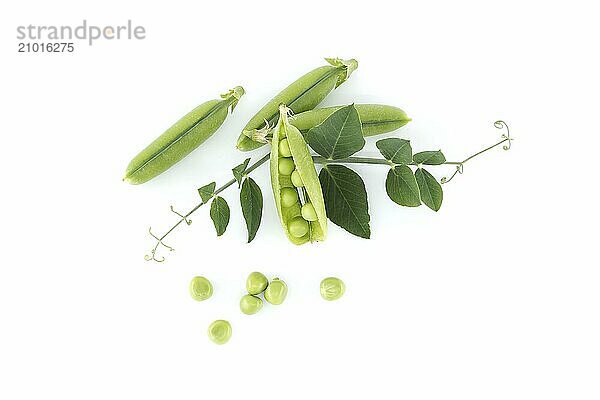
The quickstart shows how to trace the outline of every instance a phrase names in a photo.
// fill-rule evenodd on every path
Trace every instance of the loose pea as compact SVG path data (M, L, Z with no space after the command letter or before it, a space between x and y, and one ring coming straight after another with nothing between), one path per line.
M340 298L344 294L345 290L345 285L341 279L334 277L329 277L322 280L320 284L320 293L323 299L330 301L336 300Z
M254 295L261 293L265 290L268 285L268 280L265 275L259 272L251 272L247 278L246 283L246 289L249 294Z
M296 169L291 173L291 181L294 186L299 188L304 186L299 173Z
M303 218L308 221L316 221L317 219L317 215L313 205L311 203L307 203L302 206L301 213Z
M300 217L296 217L289 222L288 229L291 235L297 238L302 237L308 233L309 228L309 224L304 218Z
M292 206L298 202L298 194L295 189L289 188L283 188L281 191L281 198L282 206L287 208Z
M208 331L208 335L210 340L217 344L221 345L227 343L231 337L232 333L232 329L231 325L228 321L224 320L217 320L210 324Z
M286 297L287 296L288 288L284 281L275 278L269 285L265 291L264 296L266 301L274 305L278 305L282 304Z
M263 304L262 300L258 297L249 294L243 296L240 301L240 309L243 313L247 315L251 315L256 313L261 310Z
M283 175L289 175L294 171L295 167L293 160L290 158L281 158L279 161L279 173Z
M291 157L291 153L288 141L287 139L282 139L279 144L279 152L282 157Z
M213 292L213 288L211 282L206 278L202 276L195 276L191 281L189 287L190 294L193 299L198 301L202 301L210 298Z

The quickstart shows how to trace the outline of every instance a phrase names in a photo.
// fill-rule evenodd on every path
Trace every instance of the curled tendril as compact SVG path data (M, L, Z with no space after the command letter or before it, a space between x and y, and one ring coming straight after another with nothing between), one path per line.
M158 249L161 245L166 248L170 251L174 251L175 249L170 246L166 245L162 240L162 239L153 234L150 227L148 231L151 237L152 236L156 241L156 243L154 247L150 252L150 254L146 254L143 258L147 261L163 262L165 261L165 257L156 258L156 253Z
M506 133L501 135L501 137L507 141L507 144L503 145L503 149L508 151L511 147L511 141L514 139L510 137L510 131L508 126L504 121L500 120L494 122L494 127L498 129L506 129Z
M192 224L192 220L187 218L187 217L181 214L175 210L174 209L174 208L171 204L170 209L170 210L181 218L188 226Z
M460 164L456 166L456 170L454 172L450 177L450 178L445 177L441 178L440 183L443 184L450 182L457 174L462 174L464 170L464 164L460 163L462 164Z

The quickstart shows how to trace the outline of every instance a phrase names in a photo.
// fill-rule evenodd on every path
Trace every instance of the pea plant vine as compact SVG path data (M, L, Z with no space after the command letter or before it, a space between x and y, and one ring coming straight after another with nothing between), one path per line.
M507 124L501 120L494 122L494 127L503 131L501 138L498 142L459 161L448 161L441 150L428 150L414 153L409 140L393 137L378 140L375 144L382 157L378 158L355 156L366 145L360 119L356 107L352 104L341 108L320 124L304 134L305 141L316 154L312 154L313 162L322 166L318 176L323 193L327 217L330 221L356 236L369 239L371 234L368 199L364 182L360 175L348 166L353 164L376 165L389 167L384 187L389 198L398 205L408 207L417 207L423 204L435 212L441 208L443 198L442 186L464 172L464 165L474 158L500 146L505 150L510 150L512 138ZM241 207L248 233L247 243L254 239L261 224L263 205L263 196L259 185L250 177L251 173L269 160L270 152L253 162L248 158L232 169L232 178L218 188L215 181L198 188L200 202L185 214L179 213L171 205L171 210L179 218L163 235L156 235L149 228L149 234L155 239L155 245L144 259L159 262L165 261L165 257L158 255L159 250L174 251L165 241L169 234L183 224L188 225L192 224L191 216L202 206L210 203L210 216L218 236L225 234L230 218L230 209L228 203L220 194L227 189L238 184ZM445 176L438 181L427 169L442 166L451 166L455 168L449 177Z

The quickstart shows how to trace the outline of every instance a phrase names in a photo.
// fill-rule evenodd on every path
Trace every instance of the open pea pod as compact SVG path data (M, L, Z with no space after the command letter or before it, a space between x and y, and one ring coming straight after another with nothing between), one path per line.
M289 109L282 104L278 123L273 130L272 145L270 159L270 169L273 192L277 209L284 231L292 243L299 245L309 242L325 240L327 232L327 219L323 194L317 173L307 145L300 131L289 123L288 116Z

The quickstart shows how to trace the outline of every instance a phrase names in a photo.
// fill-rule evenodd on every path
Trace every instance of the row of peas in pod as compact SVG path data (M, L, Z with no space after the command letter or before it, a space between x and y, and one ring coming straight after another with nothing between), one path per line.
M261 310L263 306L263 301L260 296L262 295L267 302L274 305L279 305L283 303L287 296L288 290L287 284L282 280L275 278L269 282L266 276L259 272L251 272L246 280L246 288L247 294L243 296L240 300L239 306L242 313L249 315L255 314ZM339 278L333 277L327 277L320 282L320 293L323 299L330 301L339 299L345 293L345 284ZM232 334L232 328L230 322L225 320L215 320L209 325L208 332L208 336L210 340L217 344L224 344L228 342ZM191 281L189 287L189 291L192 298L197 301L205 301L211 297L214 289L211 283L206 277L200 276L195 276Z
M296 244L324 240L327 233L327 220L322 190L310 152L301 132L289 122L288 115L290 111L287 107L282 105L277 126L273 130L270 164L272 186L279 217L286 234L291 241Z

